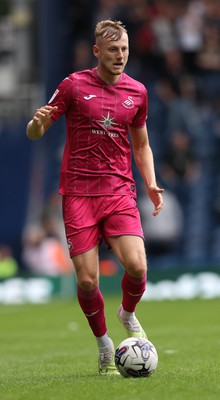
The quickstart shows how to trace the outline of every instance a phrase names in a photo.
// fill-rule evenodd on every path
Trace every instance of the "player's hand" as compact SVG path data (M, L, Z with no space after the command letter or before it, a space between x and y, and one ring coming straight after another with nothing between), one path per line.
M163 199L162 194L164 191L164 189L160 188L156 185L150 185L147 190L148 190L148 193L149 197L154 205L154 210L152 214L153 216L157 216L161 210L163 206Z
M40 126L44 125L50 118L53 113L57 110L57 107L55 106L51 106L47 105L45 106L40 107L42 108L37 109L35 113L33 118L33 122Z
M26 132L27 136L30 140L36 140L42 138L47 129L53 124L53 122L50 118L53 113L57 110L57 106L52 106L46 105L39 108L36 110L32 120L28 123Z

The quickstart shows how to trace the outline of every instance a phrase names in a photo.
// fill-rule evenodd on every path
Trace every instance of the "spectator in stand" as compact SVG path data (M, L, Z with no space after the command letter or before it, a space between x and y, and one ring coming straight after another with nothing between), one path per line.
M152 26L157 43L156 48L159 53L163 54L179 46L177 34L175 26L175 22L179 13L179 3L175 1L157 1L158 9L158 13L157 17L153 20Z
M64 247L58 238L50 233L47 232L42 225L30 224L26 229L23 236L23 248L22 259L26 268L28 269L33 273L38 275L55 276L72 273L73 270L71 261Z
M0 279L3 279L11 277L17 274L18 268L18 264L17 262L13 256L11 248L8 245L4 244L0 244Z
M215 71L220 71L220 27L213 25L209 25L211 26L206 26L206 28L204 32L204 44L200 52L198 52L197 59L197 64L200 69L212 72Z
M140 211L143 229L146 239L146 244L147 254L150 256L163 257L168 256L170 260L172 255L176 255L180 247L183 231L183 212L180 204L174 192L167 189L164 193L164 206L162 218L153 221L147 216L151 214L152 206L148 198L146 202L146 195L144 187L142 187L138 196L138 206Z
M179 201L184 210L187 203L188 197L188 191L192 183L197 179L200 174L200 164L193 150L193 144L192 139L186 131L180 129L173 132L170 138L170 142L164 162L161 166L160 171L160 176L164 183L168 188L176 193Z
M220 23L218 24L213 22L204 27L204 42L202 47L200 51L196 54L195 60L201 80L201 87L204 93L204 97L208 97L210 99L219 97L220 77Z
M195 72L196 69L195 64L195 56L201 48L203 44L203 21L205 13L206 8L202 1L194 1L186 2L182 8L182 15L179 16L176 21L176 29L178 37L179 43L179 47L182 53L183 58L186 66L191 73Z
M87 40L83 39L79 39L73 44L72 55L71 63L70 68L71 71L80 71L84 69L89 66L93 66L94 65L94 61L92 55L91 48Z

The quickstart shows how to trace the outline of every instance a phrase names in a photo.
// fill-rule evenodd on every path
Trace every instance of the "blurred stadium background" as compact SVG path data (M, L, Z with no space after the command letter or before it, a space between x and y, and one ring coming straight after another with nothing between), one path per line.
M65 135L64 119L55 124L45 137L40 141L32 143L25 136L26 125L37 107L46 103L61 80L68 74L74 71L95 66L92 50L94 28L97 21L108 18L121 20L127 27L130 38L130 57L126 72L146 85L149 95L149 109L148 126L151 145L154 152L158 183L166 189L164 197L165 203L164 210L156 220L151 217L152 206L148 202L139 174L134 165L134 172L138 189L138 201L141 212L152 279L177 277L183 273L193 274L204 272L217 274L212 279L219 277L220 265L220 160L219 156L220 138L220 0L56 0L0 0L0 252L0 267L1 291L7 277L47 276L57 277L71 274L71 267L68 260L60 209L60 200L57 194L60 161ZM101 251L101 272L103 276L116 276L120 269L111 252L104 247ZM71 280L65 280L61 293L71 292ZM219 283L216 292L220 296Z

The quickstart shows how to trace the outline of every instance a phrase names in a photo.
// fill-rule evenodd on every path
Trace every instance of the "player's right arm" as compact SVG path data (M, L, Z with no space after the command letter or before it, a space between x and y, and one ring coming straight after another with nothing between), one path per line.
M57 111L57 106L52 106L46 105L36 110L32 120L28 123L26 132L27 136L30 140L33 140L40 139L48 129L52 126L53 122L50 118L55 111Z

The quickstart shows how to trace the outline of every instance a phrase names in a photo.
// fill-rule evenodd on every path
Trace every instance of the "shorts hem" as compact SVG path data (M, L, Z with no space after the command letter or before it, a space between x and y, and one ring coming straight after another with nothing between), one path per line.
M108 235L107 234L106 239L109 237L113 237L124 236L134 236L141 237L144 241L144 235L142 234L135 233L131 232L133 233L121 233Z
M73 251L70 252L70 256L71 258L75 256L80 255L92 249L98 245L100 243L99 242L95 243L95 244L88 247L89 248L82 249L80 250L75 252Z

